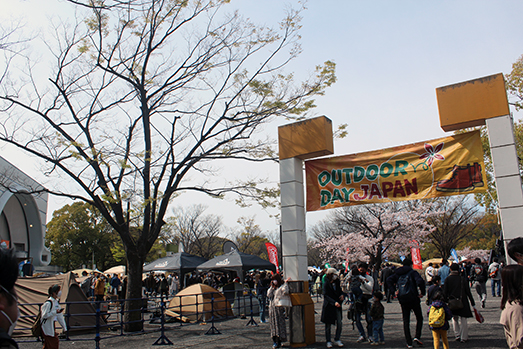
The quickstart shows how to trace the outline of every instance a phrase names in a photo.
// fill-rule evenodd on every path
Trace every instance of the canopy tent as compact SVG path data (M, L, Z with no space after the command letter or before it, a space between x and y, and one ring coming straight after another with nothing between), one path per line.
M118 265L120 266L115 266L104 271L104 274L126 274L126 266L124 265Z
M196 284L188 287L176 294L171 301L168 308L165 313L169 316L173 317L185 322L192 321L208 320L212 317L213 313L215 318L230 316L234 316L229 303L222 293L210 286L203 284Z
M173 271L178 273L180 282L180 286L182 289L185 285L185 279L183 276L187 273L195 270L197 266L208 260L202 257L197 256L184 252L180 252L178 253L174 253L173 255L164 257L145 265L143 269L144 273L147 272L153 272L160 271L171 272Z
M74 331L76 327L83 327L81 330L88 328L94 328L96 325L96 311L93 305L87 302L87 299L76 281L73 272L65 274L46 277L30 277L18 278L15 286L19 301L19 307L22 317L19 319L15 333L25 335L30 334L32 324L40 309L40 304L42 304L49 298L48 294L48 290L52 285L57 284L61 286L62 295L60 299L61 303L70 302L86 302L71 304L63 311L69 311L71 317L67 320L69 324L69 330ZM103 317L99 320L104 322Z
M182 252L177 253L172 254L174 255L164 257L150 263L144 266L143 270L144 272L157 271L159 270L164 271L176 271L181 275L187 272L195 270L197 266L207 261L207 259L202 257L196 256L188 253Z
M244 253L235 250L216 257L206 262L199 265L197 269L202 271L217 270L236 271L239 277L243 279L243 275L242 271L247 271L253 269L271 270L276 273L276 268L274 264L257 256Z

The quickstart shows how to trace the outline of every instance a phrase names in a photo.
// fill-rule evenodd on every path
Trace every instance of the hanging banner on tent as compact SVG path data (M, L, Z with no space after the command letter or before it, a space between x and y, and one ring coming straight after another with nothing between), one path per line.
M275 265L278 273L279 273L278 260L278 253L277 249L275 245L269 242L266 242L265 244L266 246L269 259L269 262Z
M479 130L438 139L381 150L349 155L306 161L307 211L321 210L350 205L432 198L437 197L482 192L486 190L486 177L483 160L483 150Z

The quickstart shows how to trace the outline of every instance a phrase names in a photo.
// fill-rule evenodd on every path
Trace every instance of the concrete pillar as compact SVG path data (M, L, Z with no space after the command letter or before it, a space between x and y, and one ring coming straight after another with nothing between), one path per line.
M486 121L488 132L498 197L499 210L501 221L505 251L510 240L522 236L523 218L523 193L513 129L513 119L508 115L487 119ZM508 253L506 253L507 262L511 264L516 262L510 260Z
M293 280L307 281L307 240L305 228L304 184L303 167L303 161L297 158L289 158L280 161L281 208L282 240L282 252L284 272L285 278L289 277Z

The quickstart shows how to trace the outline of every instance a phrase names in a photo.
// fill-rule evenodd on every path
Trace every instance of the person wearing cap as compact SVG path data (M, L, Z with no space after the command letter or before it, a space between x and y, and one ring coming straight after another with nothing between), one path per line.
M336 323L336 330L334 338L334 343L339 347L343 347L343 344L340 339L342 330L342 304L345 296L341 288L339 277L339 272L333 268L328 268L326 273L324 286L323 287L323 296L324 298L321 316L321 321L325 324L326 348L333 348L333 343L331 340L331 326Z
M18 345L11 337L18 320L20 316L20 312L18 306L18 297L14 286L18 276L18 263L16 259L14 249L6 249L0 248L0 334L0 348L18 349Z
M43 349L59 349L59 343L58 334L55 330L55 321L59 322L64 332L68 331L63 315L63 309L59 304L59 300L62 294L60 285L56 284L48 289L49 298L41 307L42 330L44 342Z

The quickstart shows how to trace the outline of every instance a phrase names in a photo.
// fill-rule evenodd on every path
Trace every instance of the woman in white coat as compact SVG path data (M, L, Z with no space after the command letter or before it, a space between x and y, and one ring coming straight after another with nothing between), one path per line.
M67 330L63 315L63 309L59 304L59 300L61 296L61 289L60 285L56 284L49 288L48 293L50 297L42 306L41 311L42 325L42 329L44 341L43 349L59 349L59 343L58 334L55 330L55 321L59 322L64 332Z

